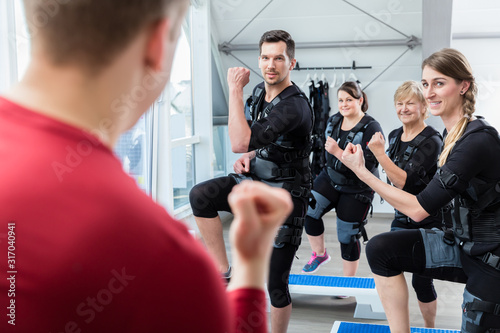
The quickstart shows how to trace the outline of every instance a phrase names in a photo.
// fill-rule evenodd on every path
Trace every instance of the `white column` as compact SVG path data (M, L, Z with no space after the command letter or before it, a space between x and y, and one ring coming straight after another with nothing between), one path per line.
M423 5L422 16L423 21L422 32L422 55L423 59L427 58L431 54L441 49L450 47L451 41L452 6L454 1L450 0L423 0L422 7Z
M152 198L168 210L173 215L174 205L172 181L172 155L170 129L170 98L167 87L155 104L153 110L153 136L152 177Z
M211 30L210 5L208 1L204 0L199 0L193 5L191 25L192 56L193 90L194 134L200 137L200 143L194 145L195 168L195 182L198 183L208 179L213 178L213 126L212 103L211 56Z

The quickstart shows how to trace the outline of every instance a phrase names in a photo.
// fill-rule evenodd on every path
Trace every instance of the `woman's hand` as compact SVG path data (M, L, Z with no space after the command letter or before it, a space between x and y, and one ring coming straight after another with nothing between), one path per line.
M338 144L333 138L329 137L328 137L325 143L325 150L329 153L333 155L335 155L335 154L340 148Z
M383 136L381 132L376 132L372 137L369 143L368 142L368 147L375 157L377 160L379 156L385 154L385 141Z
M342 160L341 160L344 165L350 169L357 175L364 170L366 170L364 157L363 152L361 145L353 145L352 143L348 143L342 155Z

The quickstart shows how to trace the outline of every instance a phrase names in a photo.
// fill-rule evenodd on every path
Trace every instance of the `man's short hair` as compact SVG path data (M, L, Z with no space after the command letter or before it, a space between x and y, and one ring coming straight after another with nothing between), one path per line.
M125 48L131 40L137 36L141 29L168 15L169 11L173 5L188 2L184 0L28 0L24 0L26 18L31 36L43 40L44 50L55 65L77 64L82 65L96 71L110 63L117 54Z
M260 53L262 53L262 44L266 42L267 43L276 43L282 41L286 43L286 53L290 59L294 59L295 51L295 43L290 34L283 30L271 30L264 33L261 38L259 44Z

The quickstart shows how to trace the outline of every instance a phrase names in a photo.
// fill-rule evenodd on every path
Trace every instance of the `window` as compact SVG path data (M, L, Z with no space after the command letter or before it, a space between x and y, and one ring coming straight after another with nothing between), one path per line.
M224 176L228 174L233 172L233 166L237 159L241 157L241 154L237 154L232 152L230 141L229 142L228 126L226 125L224 126L220 125L218 126L214 126L213 131L214 159L214 176L217 177Z
M121 135L114 149L116 155L120 160L124 169L136 182L139 187L147 193L151 195L152 185L152 116L150 110L140 118L133 128Z
M14 4L15 12L15 27L16 31L15 36L15 41L17 57L17 71L18 81L22 78L27 67L30 59L30 37L28 31L25 17L24 12L24 8L21 0L15 0Z
M177 47L172 69L170 83L168 87L170 99L170 137L172 141L172 184L174 204L174 209L177 209L189 203L188 196L190 190L194 184L194 167L193 144L185 144L185 140L193 137L193 117L192 94L191 51L188 36L186 33L187 29L183 29Z

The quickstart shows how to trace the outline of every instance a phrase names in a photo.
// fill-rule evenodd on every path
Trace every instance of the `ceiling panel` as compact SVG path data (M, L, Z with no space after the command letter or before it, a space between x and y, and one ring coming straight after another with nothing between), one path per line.
M341 0L316 0L312 1L294 0L289 1L281 0L274 0L232 43L241 44L256 43L258 38L265 31L273 29L283 29L289 31L297 42L305 41L309 42L320 41L341 41L359 39L387 39L402 38L403 36L371 17ZM421 26L421 1L402 0L351 1L353 4L406 34L420 36ZM229 0L217 0L212 2L213 23L219 37L218 43L230 40L251 21L250 20L270 1L264 0L249 1Z
M403 39L406 37L377 21L366 16L360 18L356 20L356 24L352 24L353 18L349 16L335 18L336 20L310 17L306 17L292 20L285 18L271 20L257 19L250 24L242 33L235 38L232 44L257 44L259 39L263 32L273 29L282 29L288 31L297 43L306 42L347 41L359 41L389 39ZM391 26L408 36L413 35L421 38L422 21L420 12L402 15L394 15L391 20ZM219 43L231 40L241 29L243 25L239 22L235 21L225 21L227 22L217 24L217 28Z
M237 20L247 21L253 17L263 8L269 4L269 6L258 16L263 18L270 19L289 17L305 17L359 15L360 11L346 2L341 0L314 0L310 1L298 0L265 0L244 1L242 0L215 0L211 2L212 13L216 21ZM360 0L351 0L348 2L373 15L384 19L389 14L410 13L412 12L421 13L421 0L374 0L370 1Z

